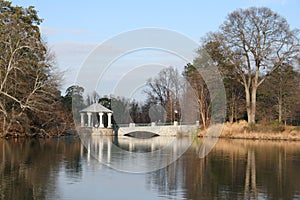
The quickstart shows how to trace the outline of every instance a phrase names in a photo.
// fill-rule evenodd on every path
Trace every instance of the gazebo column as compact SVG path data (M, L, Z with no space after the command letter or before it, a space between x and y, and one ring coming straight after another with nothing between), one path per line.
M104 127L103 120L103 113L101 112L99 112L99 127L102 128Z
M108 124L107 128L111 128L112 126L111 122L112 120L112 113L107 113L108 119Z
M91 119L92 113L91 112L87 112L88 118L88 127L91 127Z
M84 127L84 113L80 113L81 119L81 127Z

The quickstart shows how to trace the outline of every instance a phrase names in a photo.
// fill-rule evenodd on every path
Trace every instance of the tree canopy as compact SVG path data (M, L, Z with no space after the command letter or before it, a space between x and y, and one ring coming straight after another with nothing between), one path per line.
M1 0L0 3L0 92L0 100L1 135L4 136L12 134L16 135L33 134L47 132L55 126L52 124L57 122L57 117L53 111L59 102L60 92L58 89L59 83L59 78L55 74L51 55L41 37L39 26L42 21L38 16L36 10L31 6L27 8L16 6L12 6L10 2Z
M249 123L255 123L257 91L259 87L272 73L285 64L292 64L299 55L299 31L290 29L289 25L286 19L268 8L262 7L260 8L252 7L247 9L239 9L229 14L224 22L220 27L219 31L207 35L203 40L203 46L219 66L225 77L229 77L236 80L243 86L245 91L246 109Z

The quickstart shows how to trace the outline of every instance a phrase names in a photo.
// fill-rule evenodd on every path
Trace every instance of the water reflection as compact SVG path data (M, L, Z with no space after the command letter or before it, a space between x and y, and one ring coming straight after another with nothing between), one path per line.
M86 137L82 136L81 139L88 152L88 160L90 160L90 155L99 160L100 162L120 171L136 173L141 173L153 171L160 169L170 164L185 152L191 142L192 138L186 137L181 138L164 136L154 137L147 139L140 139L123 136L116 137L108 136L90 136Z
M0 140L1 153L0 156L0 189L1 199L37 199L58 198L55 191L57 191L56 185L57 177L62 162L66 163L65 168L66 174L69 176L80 176L81 168L79 162L80 158L79 157L80 141L69 138L66 140L53 139L41 140L35 139L27 140L23 139L5 140Z
M233 140L220 140L211 153L207 157L199 159L199 143L194 144L193 148L190 148L188 152L175 163L157 172L147 175L149 187L155 187L158 192L164 196L171 196L178 193L184 193L184 198L191 199L281 199L292 199L299 198L300 184L300 174L297 170L300 166L300 144L291 142L268 142Z
M115 154L113 145L126 151L131 151L143 154L148 153L152 150L156 151L164 145L163 140L151 141L145 141L139 144L132 138L120 138L104 137L99 139L95 145L91 144L87 149L83 146L78 138L67 138L39 140L0 140L0 199L80 199L84 198L93 199L205 199L296 199L300 197L300 142L267 142L236 140L220 140L209 155L201 159L201 151L203 140L197 140L180 159L165 168L150 173L134 175L113 170L99 163L99 157L106 162L110 162L120 159L120 163L128 163L128 157ZM99 153L96 160L90 153L93 148ZM153 161L142 160L145 165L152 165Z

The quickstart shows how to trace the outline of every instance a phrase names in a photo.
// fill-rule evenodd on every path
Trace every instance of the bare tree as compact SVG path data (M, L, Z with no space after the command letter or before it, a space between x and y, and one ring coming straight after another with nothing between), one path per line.
M184 75L190 85L197 100L200 117L201 122L204 129L206 129L209 125L210 116L211 102L208 88L201 74L199 73L198 68L191 64L187 64L184 71ZM197 63L197 61L194 62Z
M33 131L41 131L35 128L44 129L55 119L53 109L56 105L60 96L58 89L58 81L59 77L54 74L52 63L53 58L49 54L45 44L42 42L38 26L42 20L38 18L36 10L32 7L26 8L12 6L10 2L4 1L0 1L0 68L0 100L1 135L5 136L8 134L27 134Z
M147 85L149 89L148 89L144 91L148 96L148 97L147 101L154 105L156 104L160 104L165 110L166 118L165 122L170 122L174 121L176 116L175 115L177 111L178 118L180 116L179 97L181 89L181 82L178 70L172 67L170 67L163 70L159 73L157 77L148 80Z
M91 92L93 93L87 95L86 100L86 104L88 105L92 105L93 103L97 103L99 101L100 97L100 95L95 91Z
M288 119L292 117L294 109L296 111L295 104L298 100L297 93L299 93L299 73L294 70L292 66L288 65L283 65L283 66L274 71L274 73L270 75L262 85L262 90L263 94L268 93L268 102L264 106L271 108L275 111L274 113L274 117L278 116L276 117L279 123L283 122L286 124ZM274 103L272 106L272 101Z
M246 108L249 123L255 123L256 107L257 90L264 80L284 63L289 63L296 57L299 52L299 30L291 30L285 18L265 7L261 8L252 7L248 9L240 9L230 13L225 21L220 27L220 31L218 32L212 33L206 38L204 43L215 42L219 44L219 48L223 56L230 65L232 67L227 72L238 81L242 84L245 90Z

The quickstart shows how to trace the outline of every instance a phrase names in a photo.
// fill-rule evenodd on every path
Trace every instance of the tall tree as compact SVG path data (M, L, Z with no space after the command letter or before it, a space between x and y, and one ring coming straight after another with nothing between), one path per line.
M84 88L80 86L76 85L73 85L67 88L65 93L66 93L62 100L63 105L70 111L68 112L72 112L72 102L74 105L74 107L78 107L82 108L84 104L83 98Z
M99 103L105 107L109 109L111 109L111 99L107 97L103 97L101 98L97 97L98 99L98 103Z
M285 18L274 12L268 8L263 7L261 8L252 7L247 9L240 9L230 13L225 21L220 27L220 31L218 32L212 33L204 39L204 46L210 42L214 42L220 45L219 48L223 56L230 67L230 70L225 70L233 77L244 87L245 93L247 115L249 123L255 123L256 109L257 90L267 77L273 73L277 69L281 67L285 63L289 63L296 57L299 52L299 30L291 30L288 23ZM215 60L220 63L219 64L225 60Z
M179 97L181 90L181 80L179 75L178 70L172 67L169 67L159 72L158 76L152 79L149 79L147 83L148 89L144 91L147 95L148 97L147 102L153 105L158 104L162 106L165 110L166 118L165 122L171 122L175 120L175 115L176 111L178 114L176 115L180 116ZM150 105L149 108L151 107Z
M0 0L0 92L0 103L1 135L5 136L9 134L20 135L28 134L32 132L40 132L49 128L49 124L55 120L53 109L59 101L60 93L58 90L58 78L54 73L53 66L51 62L51 58L45 45L42 41L38 25L43 21L37 15L36 10L31 6L27 8L23 8L18 6L12 6L9 1Z
M111 101L111 109L114 113L113 116L113 120L114 124L119 125L123 124L127 124L133 122L130 115L130 100L124 97L112 97L110 101Z
M133 99L130 103L129 108L130 106L130 116L133 122L137 123L141 123L142 122L141 117L141 109L138 102L134 100Z
M64 108L68 113L72 113L73 115L73 120L78 121L80 121L80 110L84 108L84 106L85 106L83 97L84 89L83 87L76 85L72 85L66 89L65 96L61 98L63 99L61 101Z
M94 90L91 94L87 94L86 103L88 105L92 105L92 104L97 102L100 103L99 101L100 97L98 93L95 91Z
M292 117L293 110L296 110L295 104L298 100L297 94L299 91L299 77L300 79L299 73L295 71L291 65L285 64L283 66L274 71L274 73L270 75L262 85L262 89L264 93L268 93L268 103L267 107L272 107L279 123L283 122L286 124L287 120ZM270 105L271 102L274 102L274 106Z
M184 75L186 79L189 83L197 100L200 117L201 123L204 129L206 129L209 125L210 115L211 105L209 91L205 82L203 78L199 72L198 73L198 68L191 64L187 64L184 69L183 75ZM196 63L200 61L195 60L195 64ZM196 64L196 66L201 66L197 64Z
M215 61L218 66L218 68L221 73L223 77L223 80L226 92L227 104L227 113L229 122L232 122L236 120L243 119L245 110L243 105L245 105L245 94L243 86L236 80L235 74L232 74L232 73L234 66L230 61L223 53L219 42L217 41L209 41L204 44L204 48L207 52L213 61ZM201 49L199 49L198 53L199 54L201 53Z

